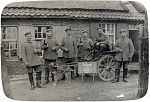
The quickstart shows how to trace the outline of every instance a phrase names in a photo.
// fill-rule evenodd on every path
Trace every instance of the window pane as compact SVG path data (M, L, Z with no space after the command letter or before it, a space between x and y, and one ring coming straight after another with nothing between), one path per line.
M38 27L38 32L41 32L41 27Z
M12 49L14 50L10 50L11 57L17 57L17 49Z
M114 43L114 35L109 35L109 37L110 43Z
M35 34L35 38L39 37L38 36L36 32Z
M43 33L46 33L46 27L43 27Z
M35 34L37 31L38 33L38 28L36 27L34 27Z
M102 28L105 29L105 24L102 24Z
M17 47L17 42L10 42L10 49L16 49Z
M7 41L3 42L4 49L9 49L9 42L8 41L6 42Z
M7 27L7 33L11 33L11 27Z
M41 38L41 33L38 33L38 37L36 38Z
M46 33L43 33L43 38L46 38Z
M4 50L5 56L5 57L9 57L9 50Z

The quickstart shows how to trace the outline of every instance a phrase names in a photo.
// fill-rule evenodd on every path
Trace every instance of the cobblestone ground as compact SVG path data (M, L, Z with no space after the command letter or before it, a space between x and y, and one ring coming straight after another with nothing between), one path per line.
M56 86L53 86L51 81L49 84L45 85L47 87L45 88L40 88L42 89L37 88L34 90L30 90L30 85L28 80L27 79L15 81L11 80L11 82L10 83L13 95L13 99L15 100L36 101L101 101L128 100L134 100L139 98L136 96L138 91L138 75L136 74L129 74L127 83L125 83L122 81L122 77L121 75L120 82L116 83L107 82L103 82L98 76L96 77L95 78L95 82L93 85L92 81L92 77L84 77L84 82L82 85L81 78L81 77L76 78L76 80L71 80L71 82L72 83L68 84L63 81L59 81ZM124 96L125 97L117 98L118 95L122 95L120 94L123 94ZM44 79L44 77L42 80L43 83Z

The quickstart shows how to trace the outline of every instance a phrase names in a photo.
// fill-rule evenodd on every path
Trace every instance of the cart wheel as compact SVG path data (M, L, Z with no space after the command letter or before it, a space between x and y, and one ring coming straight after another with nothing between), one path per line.
M98 62L98 74L100 78L104 81L112 81L110 80L114 79L115 75L115 70L116 64L114 63L116 63L114 59L114 56L108 55L104 55L103 58L102 56Z

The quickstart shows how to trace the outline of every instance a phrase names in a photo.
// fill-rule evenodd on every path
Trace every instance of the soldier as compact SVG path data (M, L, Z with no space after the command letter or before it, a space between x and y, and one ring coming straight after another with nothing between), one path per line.
M63 50L63 57L66 63L69 63L74 62L77 57L77 46L76 39L73 37L71 37L71 28L68 28L64 31L66 31L67 35L66 37L62 39L61 46L60 48ZM74 79L74 72L71 71L71 78ZM72 67L70 68L74 69L74 67Z
M81 32L83 33L82 40L80 40L80 42L78 46L79 46L78 58L79 56L81 59L85 58L87 54L89 54L92 47L94 45L92 39L91 40L88 36L88 32L86 31Z
M47 27L46 36L47 36L43 41L42 39L41 45L41 49L44 50L43 57L45 61L45 81L44 85L47 85L45 84L49 83L49 73L51 73L52 79L52 81L54 81L53 85L56 85L56 81L57 81L55 77L54 79L54 72L53 74L54 69L52 65L56 65L56 61L58 57L57 51L59 48L59 44L57 42L56 38L53 37L53 34L52 29Z
M25 32L26 42L23 43L21 47L21 49L22 59L26 66L28 73L29 79L31 86L31 88L29 89L34 90L35 88L33 77L33 69L35 70L36 74L36 81L37 81L36 85L38 88L42 88L41 83L41 74L42 70L40 64L41 66L42 62L39 56L38 55L40 52L41 54L41 49L38 47L36 42L31 40L32 37L31 32L27 32L26 34Z
M122 29L121 31L120 29L121 38L116 41L115 45L115 49L118 53L115 57L115 58L117 61L117 66L115 70L115 80L111 82L114 83L119 82L119 79L121 66L123 66L123 81L126 82L128 81L126 80L125 79L125 75L127 74L127 70L128 70L127 66L129 63L129 62L133 56L134 52L134 47L132 42L131 39L130 39L126 37L127 33L126 29Z
M102 28L97 28L98 32L98 36L95 41L96 47L99 51L99 53L104 53L102 52L106 51L110 49L109 47L110 47L109 39L108 35L105 34L103 30L105 29ZM94 57L95 59L95 56Z
M78 46L79 46L78 58L79 57L81 59L85 59L87 54L89 54L93 45L94 45L92 39L88 37L88 32L86 31L81 32L83 33L82 40L80 40L80 42ZM89 74L85 74L86 77L89 77Z

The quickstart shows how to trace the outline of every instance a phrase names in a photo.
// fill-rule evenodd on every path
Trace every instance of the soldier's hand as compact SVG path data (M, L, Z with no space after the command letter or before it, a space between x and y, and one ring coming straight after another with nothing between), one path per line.
M119 52L123 52L123 50L121 49L119 49Z
M68 48L65 48L65 51L68 52Z
M55 49L55 47L52 47L52 51L56 50Z
M38 53L37 49L35 49L34 52L36 55Z
M100 43L96 43L97 47Z
M25 66L28 67L29 65L29 63L25 63Z
M44 45L45 50L47 48L49 47L46 45Z

